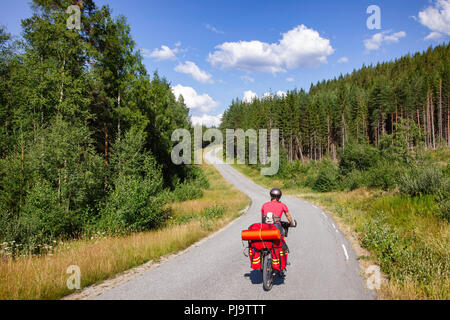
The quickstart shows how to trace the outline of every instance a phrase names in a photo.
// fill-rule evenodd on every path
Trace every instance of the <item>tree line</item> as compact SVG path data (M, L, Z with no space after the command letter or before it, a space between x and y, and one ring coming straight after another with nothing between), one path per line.
M311 85L309 91L295 89L282 96L273 95L247 102L235 99L224 113L221 129L280 129L280 144L285 151L289 161L321 160L328 155L335 161L338 156L338 150L344 148L350 140L379 147L385 135L394 135L402 126L406 128L405 138L408 146L411 150L420 145L428 149L434 149L442 145L450 146L450 77L450 48L448 43L413 55L409 54L396 60L363 67L350 73L331 80L325 80Z
M81 9L81 30L67 28L67 9L73 2L65 0L33 0L31 4L33 11L32 17L22 20L22 37L14 40L3 26L0 31L0 241L14 241L30 248L40 243L63 237L76 237L91 231L102 230L117 232L146 230L160 225L167 213L164 204L173 198L173 191L188 183L206 185L198 169L186 166L174 166L170 155L174 144L171 140L172 131L179 128L191 129L189 110L182 100L173 95L169 82L155 73L151 78L143 63L143 59L132 38L130 28L124 16L114 17L109 6L97 7L93 0L78 2Z

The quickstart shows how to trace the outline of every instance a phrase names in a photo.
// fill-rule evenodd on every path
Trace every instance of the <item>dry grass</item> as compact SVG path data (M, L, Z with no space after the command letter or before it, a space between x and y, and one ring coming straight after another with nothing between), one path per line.
M74 292L67 288L66 282L70 275L66 273L67 268L72 265L79 266L81 271L81 288L99 283L129 269L143 264L151 260L156 261L166 255L175 253L183 250L215 231L223 227L238 216L238 212L249 203L249 199L227 183L213 167L208 165L202 165L204 170L210 182L211 188L204 192L204 198L171 205L175 216L196 213L200 217L199 212L215 204L222 205L225 209L222 218L206 222L200 218L181 224L170 224L162 229L125 236L111 237L89 240L80 240L69 242L59 246L53 254L46 256L9 259L0 262L0 300L9 300L57 299Z

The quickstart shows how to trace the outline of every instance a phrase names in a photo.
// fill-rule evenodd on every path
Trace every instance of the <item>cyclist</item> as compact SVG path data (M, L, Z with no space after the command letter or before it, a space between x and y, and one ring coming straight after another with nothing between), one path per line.
M294 227L295 225L293 220L286 205L280 201L282 195L282 191L277 188L273 188L270 192L271 201L263 205L261 210L262 218L262 223L273 224L279 229L282 236L284 237L286 233L284 229L281 224L281 219L284 213L291 226Z

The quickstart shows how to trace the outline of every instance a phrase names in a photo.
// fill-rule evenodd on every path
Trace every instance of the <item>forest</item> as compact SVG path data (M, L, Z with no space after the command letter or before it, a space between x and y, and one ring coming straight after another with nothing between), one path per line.
M67 8L73 2L67 1L34 0L31 5L34 15L22 21L22 36L14 40L3 26L0 30L0 242L16 244L15 249L38 254L40 246L59 239L84 237L95 232L120 233L146 230L158 227L168 216L164 205L175 199L199 196L207 183L200 168L172 165L170 154L175 143L171 141L171 133L178 128L191 129L189 110L182 100L173 95L169 82L155 72L151 77L144 66L142 56L131 36L130 26L122 15L114 17L109 6L97 7L92 0L84 1L81 10L81 30L67 28Z
M429 48L426 52L408 55L391 62L379 63L375 66L363 66L361 69L335 79L323 81L311 86L308 93L302 89L289 91L281 97L273 95L247 103L236 98L224 113L221 128L262 129L280 128L280 142L287 154L289 161L304 160L319 160L328 155L336 161L338 149L344 148L348 141L365 142L380 148L383 136L395 134L404 126L408 148L413 149L421 144L427 149L434 149L438 146L450 145L450 111L449 106L450 82L450 44L445 44L434 48Z
M323 81L311 86L308 92L302 89L289 91L284 95L265 95L262 99L255 98L251 103L235 99L224 113L220 130L233 129L280 129L280 169L275 178L283 178L286 189L294 186L309 187L316 192L350 191L365 187L388 191L395 191L414 197L432 195L440 207L435 210L435 216L450 221L450 167L446 156L450 141L450 44L446 43L421 53L410 54L390 62L379 63L374 66L366 66L335 79ZM445 156L437 162L429 152L436 152ZM255 166L262 167L261 163Z

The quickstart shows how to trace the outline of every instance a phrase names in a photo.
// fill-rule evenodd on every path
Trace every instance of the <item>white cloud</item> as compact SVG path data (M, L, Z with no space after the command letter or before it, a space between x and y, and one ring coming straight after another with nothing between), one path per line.
M428 36L423 39L426 40L433 40L437 39L442 38L443 35L441 33L437 32L431 32Z
M196 126L197 125L203 125L207 127L211 127L216 126L214 127L219 127L220 124L222 119L222 114L215 116L204 114L206 115L204 115L200 117L196 116L192 116L191 119L192 125Z
M282 91L277 91L276 95L281 98L287 95L286 92Z
M251 91L245 91L243 101L249 103L250 103L254 100L252 99L259 99L258 95L255 93ZM275 96L271 93L269 92L265 92L261 97L262 100L267 99L273 98ZM281 98L285 97L288 94L285 92L280 90L276 92L275 95Z
M422 11L418 15L420 23L428 28L432 31L424 40L435 39L442 37L442 34L450 35L450 0L438 0L431 6Z
M341 57L338 61L338 63L346 63L350 60L346 57Z
M224 32L220 30L219 30L213 26L209 24L205 24L205 28L218 34L224 34Z
M293 82L296 80L292 77L289 77L285 80L288 82Z
M406 37L406 33L403 31L395 33L390 34L389 35L390 31L386 31L375 34L372 38L364 40L364 44L367 50L371 51L372 50L379 50L382 44L385 43L394 43L398 42L400 38Z
M176 72L184 73L189 75L196 80L203 83L213 83L212 76L208 73L204 71L201 70L195 63L190 61L187 61L183 64L179 64L175 69Z
M249 103L251 103L254 99L258 99L258 95L250 90L249 91L245 91L244 94L243 101Z
M262 99L268 99L273 97L274 96L270 93L267 92L262 95Z
M214 110L218 106L218 102L214 101L208 94L204 94L200 95L191 87L184 86L180 85L176 85L178 86L172 87L172 91L177 98L182 94L186 106L192 110L198 110L203 113L208 113Z
M176 56L175 54L179 52L178 48L172 49L162 44L161 49L155 49L151 51L147 49L142 49L143 56L147 58L153 58L159 60L157 61L164 60L176 60Z
M303 25L300 25L282 35L282 39L277 43L270 44L256 40L252 41L226 42L220 45L216 46L216 51L209 54L208 60L212 66L224 69L238 69L248 71L271 72L271 73L284 72L288 69L294 69L300 67L317 67L328 62L326 58L334 52L329 40L321 37L318 32Z
M254 78L250 77L251 76L243 75L245 76L241 76L241 79L245 81L245 83L250 83L248 82L253 83L255 81Z

